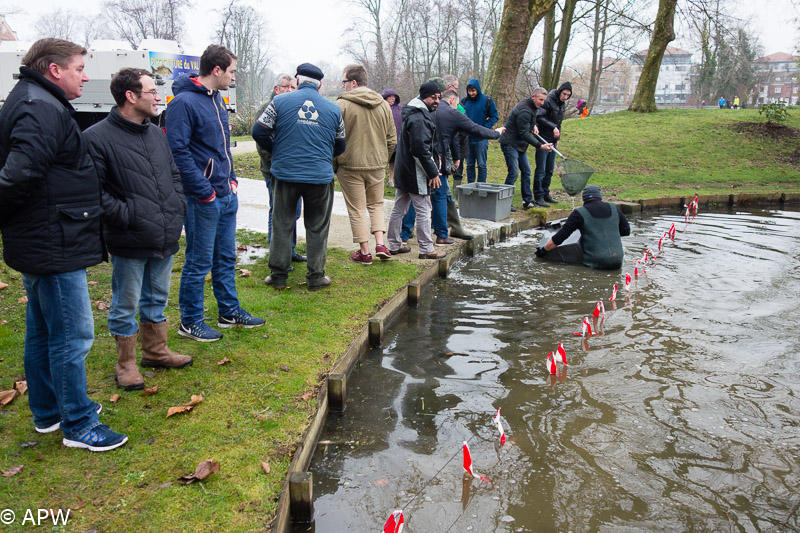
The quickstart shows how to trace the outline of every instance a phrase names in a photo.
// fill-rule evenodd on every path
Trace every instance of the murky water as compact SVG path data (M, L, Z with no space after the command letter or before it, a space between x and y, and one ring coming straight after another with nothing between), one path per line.
M314 460L316 523L295 531L379 531L393 510L404 508L405 532L494 531L800 531L800 354L797 330L800 278L800 213L759 211L750 213L702 214L687 227L681 217L664 216L633 221L622 274L540 262L532 256L540 233L527 232L461 265L449 279L426 291L423 301L388 331L384 348L368 354L348 382L349 406L343 415L332 414ZM625 294L623 279L645 247L652 247L674 221L678 230L674 243L665 244L661 257ZM573 334L600 298L607 304L599 335L584 340ZM570 364L555 377L546 372L545 355L563 341ZM491 478L491 484L463 476L461 442L469 441L475 472ZM509 442L501 448L492 417L500 406ZM620 286L615 310L608 301L614 282Z

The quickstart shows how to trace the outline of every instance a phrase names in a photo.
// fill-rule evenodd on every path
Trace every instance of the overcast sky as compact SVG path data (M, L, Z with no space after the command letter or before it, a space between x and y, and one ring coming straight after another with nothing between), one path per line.
M268 26L268 35L276 53L272 67L274 71L292 71L299 63L324 61L342 67L352 60L341 48L351 33L347 31L357 11L348 0L262 0L250 2L263 16ZM731 13L749 22L750 28L758 34L765 53L783 52L794 53L799 41L795 19L800 15L790 0L730 0L728 4L740 6ZM6 20L22 40L33 40L36 36L32 25L38 16L59 9L73 9L82 14L93 14L100 11L103 0L0 0L0 12L17 9L18 13L9 15ZM187 14L188 38L183 44L186 52L198 55L211 41L217 16L215 10L227 6L227 0L193 0L195 7ZM692 42L679 40L671 45L692 51ZM574 58L580 51L573 48L570 55ZM535 50L539 48L538 39L532 44ZM646 48L646 41L640 48Z

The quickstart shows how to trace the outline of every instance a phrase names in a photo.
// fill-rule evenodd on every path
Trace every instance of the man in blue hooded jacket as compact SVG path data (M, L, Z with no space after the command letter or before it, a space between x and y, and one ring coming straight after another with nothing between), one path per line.
M479 79L471 79L467 86L467 97L461 100L467 116L475 123L486 128L491 129L498 120L498 111L492 98L488 95L482 94ZM487 176L487 165L488 139L469 136L469 151L465 159L468 184L476 181L475 170L476 161L478 168L477 182L486 182Z
M186 251L179 292L181 319L179 334L203 342L212 342L222 338L222 334L205 324L203 314L205 277L211 270L213 291L217 300L219 314L218 327L227 328L238 326L248 328L260 326L266 322L262 319L253 317L240 306L235 285L236 247L235 243L236 215L238 209L237 186L230 149L230 134L227 111L219 91L228 89L235 78L237 57L222 45L211 45L202 53L198 78L183 74L173 84L174 99L170 102L166 122L167 137L175 163L179 170L188 207L184 223L186 234Z

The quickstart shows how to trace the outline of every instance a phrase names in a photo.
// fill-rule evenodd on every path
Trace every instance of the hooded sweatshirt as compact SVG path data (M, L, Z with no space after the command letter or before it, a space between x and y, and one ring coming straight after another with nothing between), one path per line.
M400 135L400 131L402 120L402 107L400 102L400 98L398 94L395 90L391 88L386 88L382 93L382 97L385 101L390 95L394 95L396 98L394 104L390 106L395 124L397 138L399 139Z
M395 187L406 192L424 195L430 194L428 181L439 176L438 163L439 158L437 133L433 116L423 101L416 97L402 108L403 120L401 130L401 136L398 142L395 171Z
M175 98L170 102L166 120L166 131L169 144L175 162L180 172L185 194L190 195L203 202L211 201L215 196L223 197L231 192L231 182L237 183L230 150L230 133L227 109L218 91L211 91L188 75L182 73L173 84L172 88Z
M366 87L359 87L351 91L343 93L337 99L347 134L347 146L344 152L336 158L334 166L352 170L373 170L385 168L391 155L394 151L397 143L397 134L390 106L378 93Z
M537 111L537 123L539 130L539 135L545 139L548 143L554 143L560 140L554 137L554 129L557 128L560 130L564 115L566 103L560 101L561 92L567 90L572 94L572 87L570 82L564 82L558 89L550 91L544 103Z
M498 111L492 98L482 93L480 84L478 79L471 79L467 85L468 88L473 86L477 91L477 95L473 98L469 98L469 92L467 96L460 101L464 107L466 114L472 121L481 126L491 129L498 122ZM481 138L470 136L469 142L474 143L482 140Z

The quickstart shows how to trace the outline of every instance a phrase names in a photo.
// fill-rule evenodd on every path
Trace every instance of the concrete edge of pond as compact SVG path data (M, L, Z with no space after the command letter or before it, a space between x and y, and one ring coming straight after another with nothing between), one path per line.
M461 241L445 257L432 264L402 289L371 317L332 368L317 394L317 409L294 454L281 491L272 528L273 532L288 533L293 520L309 523L313 518L313 480L308 468L329 412L343 410L346 400L346 381L356 364L369 348L381 345L385 331L400 315L406 307L416 305L424 288L436 277L447 278L451 265L462 259L470 257L525 230L542 225L546 222L568 216L572 209L537 209L519 214L509 223L476 236L471 241ZM702 206L718 207L795 204L800 203L800 194L772 193L761 194L699 195L699 201ZM694 198L685 196L640 200L636 202L615 202L626 215L649 211L681 209Z

